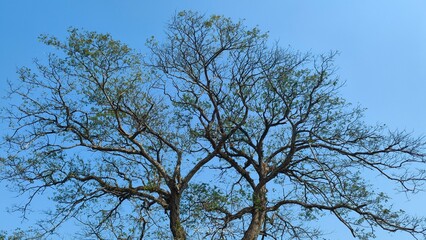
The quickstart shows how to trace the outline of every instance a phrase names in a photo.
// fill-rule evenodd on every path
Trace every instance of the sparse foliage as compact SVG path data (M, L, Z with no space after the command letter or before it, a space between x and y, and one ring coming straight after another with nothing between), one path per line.
M362 109L352 106L338 95L341 85L334 71L333 61L335 53L313 56L282 48L269 42L267 34L221 16L206 17L192 12L182 12L174 16L167 28L166 37L160 41L153 37L147 41L149 53L144 57L109 35L70 29L67 41L61 41L54 37L42 36L40 41L58 50L48 56L47 63L35 61L35 71L24 67L19 70L20 84L11 86L12 97L19 98L19 102L6 111L14 132L5 138L9 146L1 177L16 184L19 190L30 194L29 203L22 208L24 213L34 197L48 191L57 205L46 220L40 222L39 238L52 232L65 221L73 219L85 226L85 235L105 239L153 238L200 239L318 239L323 232L309 224L328 214L334 216L358 239L374 238L374 228L380 228L390 232L403 231L420 240L426 236L425 219L408 217L404 212L393 209L388 196L374 187L368 180L372 175L395 185L405 192L417 192L426 179L424 141L404 132L388 131L385 126L370 126L363 122Z

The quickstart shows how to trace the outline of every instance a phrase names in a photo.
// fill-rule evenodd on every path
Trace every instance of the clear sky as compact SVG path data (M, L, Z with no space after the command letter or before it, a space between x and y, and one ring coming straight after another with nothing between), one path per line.
M237 19L246 19L246 24L270 32L271 39L276 40L284 47L289 46L296 50L320 53L336 50L341 54L337 57L338 75L347 84L340 93L349 101L367 108L365 121L373 124L378 122L387 124L391 129L405 129L419 135L426 134L426 45L426 0L355 0L351 1L333 0L265 0L261 1L247 0L195 0L191 1L165 0L146 1L134 0L58 0L0 0L0 96L6 96L7 80L13 81L17 79L16 68L20 66L30 66L32 59L36 57L43 59L48 51L37 39L38 34L47 33L64 39L68 26L103 32L110 32L114 38L121 40L134 48L143 50L145 39L152 35L161 36L165 25L170 17L176 12L182 10L192 10L207 14L221 14ZM1 184L0 189L0 229L8 230L21 225L16 215L7 213L6 209L19 200ZM394 196L397 205L407 208L409 212L426 215L426 193L422 192L408 200L405 196L398 195ZM7 126L0 122L0 131L7 131ZM7 104L1 99L0 106ZM41 205L51 203L40 201Z

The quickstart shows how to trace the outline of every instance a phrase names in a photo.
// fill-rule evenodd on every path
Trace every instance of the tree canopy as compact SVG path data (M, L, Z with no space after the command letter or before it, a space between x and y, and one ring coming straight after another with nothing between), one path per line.
M418 239L426 237L425 219L407 216L402 210L393 209L389 196L369 181L374 176L406 192L417 193L426 180L425 141L403 131L390 131L384 126L370 126L363 121L363 110L348 103L338 92L342 85L335 72L333 52L317 56L283 48L269 41L267 33L222 16L207 17L187 10L173 16L166 28L166 36L158 40L153 37L147 41L147 54L141 54L107 34L71 29L65 41L49 36L41 36L41 42L56 49L43 61L36 61L33 68L19 68L19 84L11 84L11 97L19 100L4 111L14 132L5 137L7 155L2 161L1 179L11 181L20 192L29 193L29 199L21 211L26 212L34 197L46 193L51 194L56 206L40 224L35 239L54 232L64 221L73 220L85 227L81 235L107 239L153 238L194 239L311 239L328 238L311 222L332 215L358 239L372 239L377 227L390 232L403 231Z

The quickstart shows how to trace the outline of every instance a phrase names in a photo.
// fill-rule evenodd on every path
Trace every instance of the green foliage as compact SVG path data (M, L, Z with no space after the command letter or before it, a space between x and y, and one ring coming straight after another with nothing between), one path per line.
M337 93L341 85L336 76L333 63L336 53L315 56L281 48L268 42L268 34L222 16L207 17L190 11L176 13L168 25L165 38L160 41L153 37L146 42L151 54L146 59L126 45L106 34L70 29L68 38L63 41L46 35L40 37L41 42L56 49L45 62L36 61L33 68L22 67L18 71L20 83L12 86L12 96L21 100L5 111L15 132L5 138L9 147L0 178L13 182L21 192L30 194L25 211L34 197L47 191L53 192L52 199L57 205L40 224L40 237L46 237L64 222L73 219L86 227L82 235L110 239L130 238L183 239L256 239L262 235L266 238L319 239L322 231L310 226L310 222L320 220L327 213L335 217L358 239L374 238L375 227L390 231L404 231L415 236L425 236L424 218L410 218L402 211L395 211L387 194L376 191L375 186L366 180L373 173L385 181L398 185L406 192L415 192L426 179L423 169L425 164L424 141L403 132L388 132L384 126L369 126L362 121L363 109L351 106Z
M5 231L0 231L0 240L24 240L29 238L29 235L21 229L20 228L16 228L12 233L9 233Z

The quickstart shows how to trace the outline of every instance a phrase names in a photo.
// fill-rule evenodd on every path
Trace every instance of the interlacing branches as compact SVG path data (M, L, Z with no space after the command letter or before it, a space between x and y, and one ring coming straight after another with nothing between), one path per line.
M20 84L11 84L11 97L17 101L5 111L13 130L6 138L8 156L3 160L1 179L12 181L20 192L30 194L22 210L25 215L34 197L43 194L49 195L56 204L45 220L40 222L40 230L33 238L45 237L71 218L86 228L82 235L105 239L318 239L322 233L318 227L309 223L326 216L333 216L358 239L371 239L377 227L391 232L403 231L418 239L426 237L425 219L408 217L403 211L394 210L388 196L369 181L373 176L399 187L400 191L417 193L426 180L424 141L405 132L390 132L383 126L368 126L362 119L362 109L350 105L337 94L341 84L336 75L333 63L336 53L315 56L300 53L269 43L267 35L256 28L250 29L243 24L221 16L206 17L195 12L179 12L168 24L165 39L150 38L147 43L149 53L144 57L109 35L70 29L68 38L63 42L54 37L42 36L40 41L57 49L44 61L35 61L34 70L24 67L19 70Z

